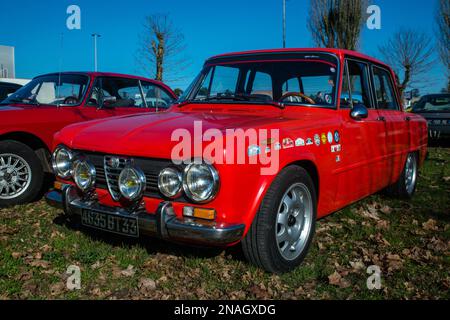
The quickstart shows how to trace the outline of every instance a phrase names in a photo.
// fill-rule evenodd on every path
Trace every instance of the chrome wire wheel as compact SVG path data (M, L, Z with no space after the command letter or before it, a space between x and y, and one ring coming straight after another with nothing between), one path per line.
M298 183L290 186L283 196L278 209L275 232L278 249L283 258L290 261L298 258L303 251L307 243L312 226L314 213L312 197L310 192L306 185L302 183Z
M405 168L405 182L406 190L408 194L412 194L414 191L416 183L417 175L417 163L414 154L409 154L406 161Z
M12 199L20 196L26 191L30 184L32 179L31 168L29 164L21 157L14 154L0 154L0 199L5 200Z

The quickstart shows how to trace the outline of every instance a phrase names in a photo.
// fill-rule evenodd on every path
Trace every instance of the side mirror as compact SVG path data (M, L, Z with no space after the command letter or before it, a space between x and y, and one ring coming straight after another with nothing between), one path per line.
M351 118L358 120L364 119L368 117L368 110L364 105L360 104L357 104L353 106L353 108L350 113Z
M117 98L114 96L109 96L107 97L103 97L101 105L101 107L110 108L112 104L113 104L117 102Z

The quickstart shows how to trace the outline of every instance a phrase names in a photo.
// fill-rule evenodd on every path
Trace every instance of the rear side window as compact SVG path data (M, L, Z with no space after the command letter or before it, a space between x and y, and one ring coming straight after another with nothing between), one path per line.
M378 109L397 110L399 109L395 96L394 86L389 72L383 69L373 66L373 75L375 94L377 107Z

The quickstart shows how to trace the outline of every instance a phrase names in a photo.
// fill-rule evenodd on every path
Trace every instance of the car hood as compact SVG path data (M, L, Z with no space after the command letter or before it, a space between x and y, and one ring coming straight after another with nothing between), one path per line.
M182 141L192 144L194 139L209 129L215 129L226 135L228 129L270 129L275 128L283 130L289 130L289 124L293 119L283 114L281 110L265 105L263 110L257 107L250 111L246 105L246 109L232 108L221 110L217 108L199 108L179 109L175 107L170 111L150 114L143 114L86 122L69 126L65 128L56 135L55 144L62 143L73 149L123 155L162 158L171 157L171 149ZM311 114L304 112L303 119L312 118ZM304 123L313 121L301 121ZM211 142L207 141L203 146Z

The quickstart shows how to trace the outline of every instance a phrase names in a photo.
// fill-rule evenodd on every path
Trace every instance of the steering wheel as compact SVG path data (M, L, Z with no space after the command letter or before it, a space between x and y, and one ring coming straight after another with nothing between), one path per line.
M69 96L64 99L63 104L72 105L76 104L78 103L78 99L77 98L73 96Z
M309 97L304 94L297 92L288 92L284 94L283 95L279 100L281 102L282 102L287 98L293 96L300 97L306 101L311 104L316 104L316 103L313 99Z

